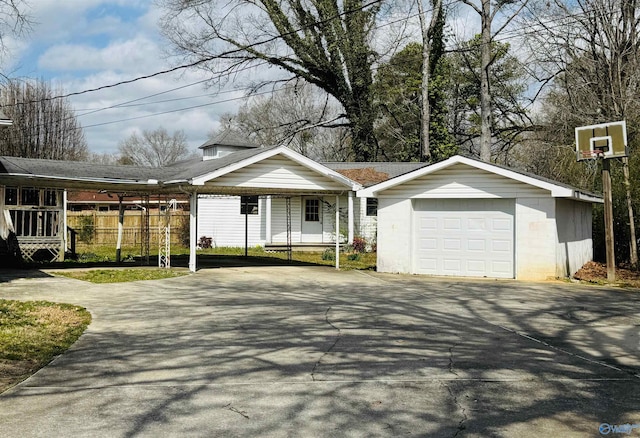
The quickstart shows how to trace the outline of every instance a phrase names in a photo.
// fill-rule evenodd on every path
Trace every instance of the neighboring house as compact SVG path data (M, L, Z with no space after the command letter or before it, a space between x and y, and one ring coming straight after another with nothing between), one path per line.
M71 212L92 211L106 212L119 210L120 202L118 194L92 191L74 191L67 191L66 204L67 210ZM156 211L159 205L162 210L169 200L174 200L181 210L188 210L189 202L188 196L181 194L174 194L170 199L165 196L144 198L139 195L124 195L122 201L122 205L125 210L138 210L142 206L147 206Z
M382 272L394 272L420 274L524 279L535 280L570 276L593 257L592 232L592 203L602 203L602 198L559 183L484 162L459 156L447 160L358 191L358 197L378 197L378 238L377 269Z

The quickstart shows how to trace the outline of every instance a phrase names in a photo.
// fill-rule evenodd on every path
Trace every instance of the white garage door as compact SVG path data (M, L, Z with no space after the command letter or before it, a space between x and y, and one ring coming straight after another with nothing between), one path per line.
M421 199L414 202L416 238L417 242L414 263L416 273L421 274L483 277L514 278L514 200L504 199L491 200L487 199Z

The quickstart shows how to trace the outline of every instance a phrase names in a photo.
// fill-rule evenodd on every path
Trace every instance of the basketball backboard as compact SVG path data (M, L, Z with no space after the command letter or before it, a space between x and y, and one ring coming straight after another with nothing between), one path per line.
M587 160L602 157L606 159L618 157L623 157L628 155L626 126L626 121L619 121L575 128L576 148L577 160Z

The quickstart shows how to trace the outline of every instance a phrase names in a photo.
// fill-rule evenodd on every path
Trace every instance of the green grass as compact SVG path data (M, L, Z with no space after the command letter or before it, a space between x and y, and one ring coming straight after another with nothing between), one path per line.
M140 268L126 269L95 269L84 271L64 271L56 272L57 275L95 283L114 283L147 280L154 280L170 278L182 276L188 274L185 272L166 269Z
M91 321L91 315L84 308L67 304L61 304L42 301L35 301L25 302L0 299L0 392L18 383L49 362L56 356L67 350L80 336Z
M97 245L88 246L78 250L78 261L70 261L70 263L87 264L105 262L115 262L115 250L113 246ZM344 253L340 253L340 269L375 270L376 262L376 253ZM335 266L335 260L324 260L321 252L297 252L293 251L292 256L293 261L322 265ZM198 255L217 255L244 256L245 252L244 247L218 247L198 250ZM257 246L248 248L248 256L253 257L269 257L283 260L287 259L287 252L266 252L263 247ZM126 263L140 257L140 246L131 246L122 248L121 254L123 259ZM171 249L171 256L177 256L188 255L190 249L174 244ZM150 250L150 257L157 257L157 247L152 246Z

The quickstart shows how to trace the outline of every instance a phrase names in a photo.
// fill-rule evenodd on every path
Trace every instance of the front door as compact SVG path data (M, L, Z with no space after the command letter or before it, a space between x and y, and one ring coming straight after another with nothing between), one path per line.
M323 222L322 199L318 197L303 197L302 214L302 232L301 241L305 243L321 243L323 240Z

